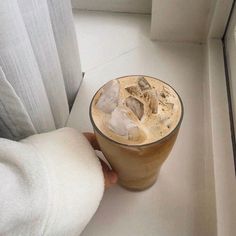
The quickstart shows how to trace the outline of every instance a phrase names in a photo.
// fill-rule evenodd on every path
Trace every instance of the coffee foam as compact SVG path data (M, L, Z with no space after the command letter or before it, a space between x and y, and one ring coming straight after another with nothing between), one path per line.
M182 108L180 100L177 94L170 86L166 84L161 81L154 78L145 76L145 78L151 86L151 89L157 91L158 97L158 109L156 114L151 112L150 109L146 103L143 94L139 95L141 96L132 95L144 104L144 114L140 121L129 109L128 114L134 123L138 126L140 131L140 135L138 139L134 140L129 140L127 136L118 135L111 130L108 126L108 122L112 115L104 112L103 112L96 107L96 104L102 92L102 88L98 91L94 98L92 102L91 110L91 114L94 122L98 129L106 136L115 141L123 144L134 145L141 145L151 143L159 140L163 138L172 132L178 124L181 118ZM138 76L129 76L117 79L120 85L119 95L120 105L125 106L123 101L131 95L126 88L133 86L137 86Z

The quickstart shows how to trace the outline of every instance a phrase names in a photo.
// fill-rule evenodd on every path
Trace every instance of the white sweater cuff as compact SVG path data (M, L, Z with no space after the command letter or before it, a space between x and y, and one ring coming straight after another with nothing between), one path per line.
M33 146L41 159L42 159L45 173L47 177L47 193L45 197L46 198L47 210L44 224L45 224L44 236L48 235L53 236L68 235L72 236L74 235L78 236L83 230L97 209L102 197L104 189L104 179L100 163L94 151L84 136L73 129L69 128L65 128L48 133L35 135L21 141L22 142Z

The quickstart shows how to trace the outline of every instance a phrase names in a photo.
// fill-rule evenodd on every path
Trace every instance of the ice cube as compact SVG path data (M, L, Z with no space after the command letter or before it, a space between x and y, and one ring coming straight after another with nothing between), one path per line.
M146 100L149 104L150 110L151 108L152 113L156 114L158 111L158 100L157 91L153 89L154 90L149 90L144 93L144 98L145 96Z
M137 86L129 86L131 87L127 87L125 88L127 92L131 94L131 95L140 96L142 95L140 88Z
M138 84L141 90L144 90L151 89L151 86L146 79L142 76L138 78Z
M128 111L125 109L121 107L117 107L111 114L111 117L109 121L108 122L108 128L114 132L115 133L121 136L127 136L128 138L129 132L131 132L131 136L133 132L132 128L135 127L136 127L136 125L128 116Z
M155 125L149 128L151 129L149 130L152 135L157 136L159 133L160 135L161 130L162 132L162 128L161 124L156 124L158 125Z
M174 97L168 97L166 100L167 103L166 103L169 109L173 110L175 106L176 102L176 98Z
M160 112L158 115L161 122L163 122L169 118L171 116L165 112Z
M162 98L166 98L166 96L164 92L162 91L160 94L160 95Z
M174 104L172 103L166 103L166 105L168 109L169 110L173 110L174 108Z
M132 126L128 128L128 139L134 141L140 140L139 139L141 135L140 130L138 126Z
M113 80L109 82L102 88L101 95L98 100L96 104L96 107L102 111L106 113L110 113L118 106L119 98L120 85L118 81L117 80Z
M143 118L144 111L144 107L143 103L142 103L137 99L131 96L130 95L127 99L126 97L125 103L126 101L126 106L131 109L138 119L141 120L142 116Z

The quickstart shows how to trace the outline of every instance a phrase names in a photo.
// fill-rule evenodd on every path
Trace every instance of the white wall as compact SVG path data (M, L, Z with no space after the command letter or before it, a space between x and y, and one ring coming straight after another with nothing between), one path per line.
M225 30L228 19L234 0L212 0L214 5L214 7L212 7L212 13L209 18L209 23L207 27L208 37L209 38L222 38Z
M152 0L71 0L73 8L91 10L113 11L122 12L142 13L146 13L150 14L151 12L151 8Z
M210 112L210 119L212 142L212 152L214 160L215 191L216 201L217 223L217 235L222 236L235 236L236 230L236 226L235 222L236 216L236 191L234 167L233 152L231 138L230 124L229 115L227 93L226 88L224 63L222 41L219 39L210 39L207 44L208 56L209 74L208 78L210 106L209 108Z
M197 42L204 42L206 38L207 34L207 28L210 14L212 9L215 5L215 0L156 0L152 0L152 16L151 35L152 39L167 41L174 41Z

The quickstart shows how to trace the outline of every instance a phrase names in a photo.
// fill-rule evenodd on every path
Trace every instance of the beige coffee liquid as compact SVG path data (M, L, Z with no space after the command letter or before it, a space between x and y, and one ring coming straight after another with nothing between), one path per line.
M151 143L159 140L166 136L173 131L180 121L182 112L182 108L180 100L178 95L171 87L164 83L154 78L145 76L146 77L142 77L147 81L151 88L142 90L140 89L138 81L140 80L140 76L131 76L127 77L123 77L118 79L120 87L119 92L119 102L118 106L124 107L127 109L127 113L130 119L136 124L139 129L140 134L138 138L134 140L130 139L127 135L119 135L109 128L108 122L111 118L111 113L107 113L100 110L96 105L102 93L102 88L98 91L94 98L92 102L91 110L91 114L94 122L97 127L104 135L113 140L119 143L133 145L141 145ZM134 97L142 103L144 108L144 112L142 117L137 117L129 107L126 107L126 103L124 101L130 96ZM145 96L145 92L150 89L156 91L158 100L158 106L156 111L154 113L150 107L150 102ZM128 88L135 87L139 89L139 92L132 93Z

